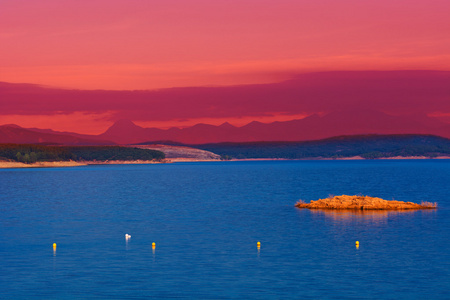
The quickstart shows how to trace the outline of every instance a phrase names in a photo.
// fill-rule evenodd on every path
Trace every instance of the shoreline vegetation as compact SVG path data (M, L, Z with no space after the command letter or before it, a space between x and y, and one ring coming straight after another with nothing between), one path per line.
M165 155L162 151L121 146L51 146L27 144L0 144L0 168L49 167L57 167L76 166L98 164L124 164L161 163L166 162Z
M118 161L48 161L42 162L28 163L9 161L0 161L0 169L11 168L40 168L63 167L75 167L91 165L126 164L148 164L169 163L170 161L163 160L159 161L138 160L128 161L122 161L116 160Z
M232 159L254 159L259 158L290 159L385 159L412 158L427 158L450 157L450 139L437 136L427 135L408 134L378 135L366 135L340 136L319 140L292 142L261 142L227 143L208 144L198 145L189 145L195 147L212 152L221 156L223 160Z
M437 203L425 202L419 204L411 202L407 202L394 200L386 200L376 197L353 195L354 196L344 195L340 196L331 196L328 198L316 200L317 201L311 200L309 204L301 200L299 200L295 205L295 207L312 209L335 210L404 210L427 209L437 209Z
M441 147L433 152L421 151L429 155L418 155L414 152L407 151L400 152L396 151L396 156L372 156L350 155L349 151L343 156L329 155L332 153L318 152L308 152L312 156L303 155L289 156L277 147L265 153L261 147L266 146L272 147L275 143L262 144L256 143L257 147L253 149L258 150L260 155L251 155L242 149L237 152L247 155L221 155L208 150L191 147L176 145L155 144L143 145L105 146L58 146L27 144L0 144L0 168L20 168L65 167L106 164L143 164L189 162L246 161L292 160L335 160L398 159L450 159L450 152ZM292 151L305 154L301 148L288 148ZM274 151L279 153L278 157L270 154ZM266 158L261 154L266 153Z

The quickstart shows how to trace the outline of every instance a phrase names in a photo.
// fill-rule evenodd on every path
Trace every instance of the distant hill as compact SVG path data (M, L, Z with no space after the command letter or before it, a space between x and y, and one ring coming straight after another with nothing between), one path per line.
M381 112L365 110L363 111L348 111L334 112L323 116L313 115L302 119L282 122L262 123L255 121L241 127L236 127L226 123L219 126L200 124L186 128L171 128L166 130L155 128L143 128L128 120L121 120L113 124L105 133L98 135L85 135L67 132L59 132L47 129L29 128L25 129L15 125L0 125L0 143L18 143L60 145L103 145L126 144L161 144L161 141L170 141L175 144L183 144L196 145L227 142L241 143L266 141L271 142L279 141L284 142L289 141L296 142L322 139L334 136L351 135L355 131L358 135L377 134L428 134L450 138L450 124L424 115L398 116L391 116Z
M171 128L166 130L155 128L143 128L128 120L122 120L117 122L97 138L104 140L111 140L121 144L135 144L147 141L151 142L165 140L187 144L196 144L230 142L284 141L297 141L314 140L343 135L388 134L430 134L450 138L450 124L441 121L436 118L418 114L405 116L392 116L381 112L369 110L349 110L330 113L324 116L312 115L303 119L281 122L263 123L255 121L241 127L236 127L226 123L218 126L201 124L186 128Z
M213 143L192 145L166 141L166 145L147 143L127 147L111 146L54 146L26 144L0 144L0 160L25 161L32 161L87 160L129 160L138 159L145 160L169 158L188 158L204 160L231 159L333 159L353 157L357 156L368 159L396 157L428 157L432 158L441 156L450 157L450 139L431 135L424 135L405 134L401 135L370 135L340 136L319 140L290 142L292 141L277 142ZM28 158L24 157L28 153Z
M81 135L74 133L58 132L50 130L34 129L26 129L12 124L0 126L0 143L29 144L66 145L114 145L114 142L103 140L95 136Z
M431 135L359 135L355 136L340 136L321 140L298 142L258 142L236 143L223 143L196 145L197 148L213 152L220 155L225 159L266 158L301 159L314 158L342 158L358 156L368 159L403 156L403 157L416 156L434 157L441 156L450 156L450 139Z
M218 126L203 124L199 124L186 128L176 128L164 129L140 127L129 120L122 120L115 122L105 133L98 135L85 135L67 132L59 132L48 129L29 128L25 129L15 125L0 125L0 143L18 143L64 145L88 145L141 144L166 144L160 141L169 141L173 144L183 144L196 145L227 142L241 143L266 141L271 142L292 142L318 140L335 136L352 135L364 135L377 134L381 135L402 134L411 134L434 135L450 138L450 124L443 122L436 118L423 115L393 116L377 111L361 110L357 111L348 111L334 112L323 116L313 115L303 119L281 122L263 123L255 121L239 128L227 123Z

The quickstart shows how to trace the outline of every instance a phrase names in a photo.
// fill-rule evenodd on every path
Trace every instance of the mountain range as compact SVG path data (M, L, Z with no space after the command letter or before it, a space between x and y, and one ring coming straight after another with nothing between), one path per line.
M385 134L430 134L450 138L450 124L424 114L420 114L393 116L379 111L365 109L336 111L322 116L314 114L302 119L281 122L263 123L255 121L241 127L237 127L227 123L219 125L197 124L191 127L181 128L174 127L169 129L149 128L140 127L129 120L120 120L116 122L102 134L96 135L88 135L69 132L60 132L49 129L29 128L23 128L13 124L0 125L0 143L23 143L73 145L98 145L133 144L159 141L169 141L187 144L199 144L229 142L280 141L298 141L315 140L344 135Z

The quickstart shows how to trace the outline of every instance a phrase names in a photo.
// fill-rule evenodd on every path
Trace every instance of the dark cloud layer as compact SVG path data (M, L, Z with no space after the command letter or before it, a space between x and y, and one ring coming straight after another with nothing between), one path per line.
M292 114L326 112L353 109L372 109L394 114L413 113L450 113L450 71L344 71L302 74L288 81L272 84L249 85L222 87L194 87L166 89L151 91L90 91L55 89L25 84L0 83L0 115L48 115L78 112L103 113L111 110L113 119L125 118L137 121L164 121L178 119L213 118L231 118L249 116L259 117L275 113Z

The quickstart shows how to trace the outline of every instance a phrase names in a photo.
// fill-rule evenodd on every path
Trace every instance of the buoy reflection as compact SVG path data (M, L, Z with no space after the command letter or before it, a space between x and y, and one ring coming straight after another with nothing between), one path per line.
M260 256L260 252L261 244L258 240L257 245L257 254L258 260Z
M129 250L128 243L131 237L131 235L127 234L125 234L126 248L126 250Z

